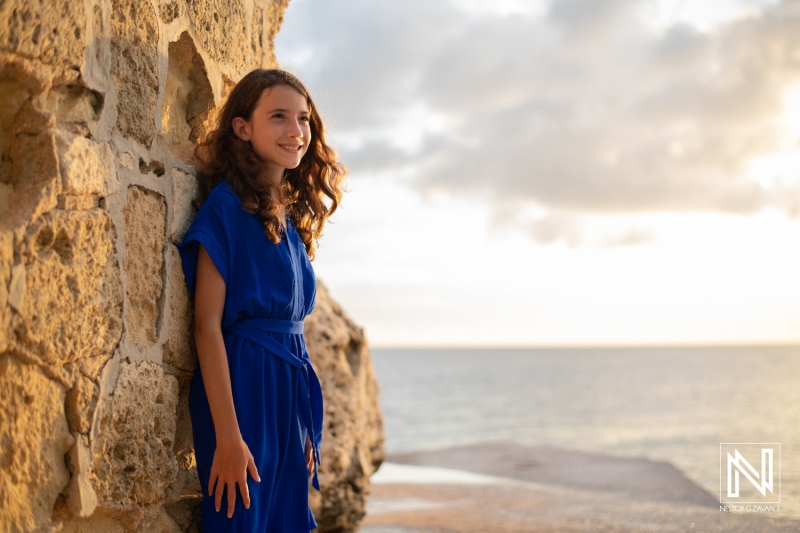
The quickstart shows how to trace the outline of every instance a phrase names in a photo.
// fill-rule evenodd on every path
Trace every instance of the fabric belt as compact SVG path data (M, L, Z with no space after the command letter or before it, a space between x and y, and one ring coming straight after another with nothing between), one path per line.
M312 484L316 490L320 490L318 475L318 467L321 463L319 448L321 444L322 433L323 402L320 382L308 356L304 339L302 339L303 352L301 358L292 353L290 349L268 334L272 332L298 334L303 334L303 321L297 321L262 318L248 318L237 321L226 328L223 332L232 333L257 344L294 367L299 368L301 372L300 388L298 402L300 421L308 433L313 447L314 470Z

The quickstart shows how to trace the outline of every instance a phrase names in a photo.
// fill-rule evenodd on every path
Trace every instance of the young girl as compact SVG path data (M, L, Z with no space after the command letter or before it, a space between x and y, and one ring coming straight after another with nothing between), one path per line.
M323 123L307 91L298 79L282 70L254 70L235 86L221 111L217 128L195 150L202 204L179 249L188 288L194 300L195 337L199 362L190 386L189 401L198 474L203 491L202 524L203 532L308 532L317 525L308 505L309 477L316 490L322 427L322 398L319 382L309 359L303 336L303 320L314 306L316 285L310 259L326 219L335 211L341 199L344 169L325 140Z

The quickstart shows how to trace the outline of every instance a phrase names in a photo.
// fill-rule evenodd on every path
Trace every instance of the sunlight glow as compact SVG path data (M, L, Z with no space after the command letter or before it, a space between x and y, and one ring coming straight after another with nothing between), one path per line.
M791 142L795 148L800 147L800 82L789 87L785 92L783 97L784 111L781 117L780 122L790 137Z
M497 0L490 2L483 0L452 0L452 4L456 7L467 12L476 17L489 16L503 17L516 14L532 16L537 16L546 13L547 9L547 2L542 0L535 1L527 0Z
M800 83L796 83L787 88L783 96L783 111L777 119L777 124L783 135L779 141L780 147L779 151L752 158L749 163L747 173L750 179L769 190L786 197L787 202L799 202L797 195L800 188Z
M647 9L648 21L658 28L665 28L677 24L687 24L701 31L710 31L715 27L733 20L749 16L756 16L762 8L775 4L779 0L753 0L749 1L733 0L698 1L688 0L653 0L651 9Z

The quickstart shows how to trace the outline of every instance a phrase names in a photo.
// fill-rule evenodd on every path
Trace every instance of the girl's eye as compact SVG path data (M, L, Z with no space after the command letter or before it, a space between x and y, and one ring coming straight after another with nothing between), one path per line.
M310 117L308 116L302 116L304 117L300 117L300 120L305 122L309 122L310 121Z
M273 115L273 118L282 118L284 117L283 113L277 113Z

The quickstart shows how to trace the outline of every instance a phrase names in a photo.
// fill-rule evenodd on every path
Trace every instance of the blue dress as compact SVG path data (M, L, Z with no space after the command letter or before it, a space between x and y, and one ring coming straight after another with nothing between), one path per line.
M190 385L189 402L198 474L203 493L202 528L203 532L308 532L317 526L308 503L309 481L304 452L305 436L310 435L314 450L313 486L319 491L318 471L322 426L322 397L318 379L309 360L302 331L303 320L311 311L315 302L316 284L312 267L299 234L287 217L287 228L278 245L270 241L258 219L241 207L241 200L224 179L213 189L178 247L189 292L194 299L198 245L203 245L225 281L226 295L221 325L230 373L234 406L242 436L254 457L261 481L257 482L246 474L252 506L246 510L239 490L232 519L227 518L227 487L220 511L216 513L213 496L208 495L208 484L216 443L215 429L198 363Z

